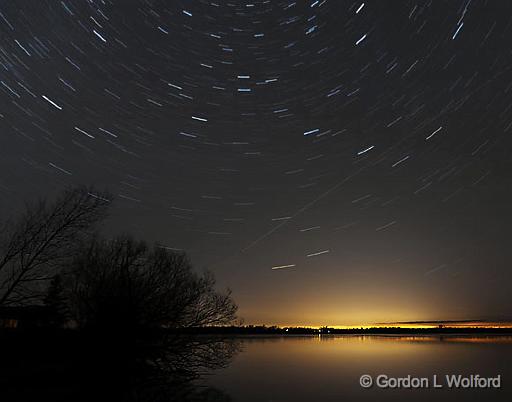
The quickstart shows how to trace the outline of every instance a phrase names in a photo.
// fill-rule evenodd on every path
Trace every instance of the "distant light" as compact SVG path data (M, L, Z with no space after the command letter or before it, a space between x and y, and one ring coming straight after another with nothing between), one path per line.
M290 265L275 266L270 269L274 270L278 270L283 269L292 268L296 266L296 264L288 264Z
M365 34L354 44L358 45L363 41L366 39L367 35L368 34Z
M46 96L44 95L42 95L43 100L44 99L52 105L59 110L62 110L62 107L57 104Z
M358 156L363 154L373 149L374 147L373 145L363 150L358 152L357 154Z
M307 257L311 257L320 255L325 254L330 252L330 250L323 250L325 251L315 252L317 253L308 254Z
M305 136L319 132L319 131L318 127L317 129L315 129L308 131L304 132L304 136Z

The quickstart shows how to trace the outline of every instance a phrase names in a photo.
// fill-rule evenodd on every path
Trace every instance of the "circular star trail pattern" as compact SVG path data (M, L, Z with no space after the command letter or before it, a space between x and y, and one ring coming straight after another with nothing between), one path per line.
M322 303L338 306L364 303L366 293L392 299L394 303L412 303L426 319L431 308L482 292L490 299L487 309L498 317L510 310L504 283L510 280L507 238L511 222L510 139L512 132L512 6L504 1L268 1L240 2L121 0L115 1L75 0L49 1L1 2L0 7L0 208L13 213L25 198L39 194L51 196L66 185L83 183L109 189L116 198L109 227L110 232L128 231L172 249L189 251L197 266L214 270L222 283L232 286L249 321L264 320L254 312L256 300L270 311L277 305L286 310L303 301L302 309L290 320L313 319L306 304L322 293ZM446 314L462 316L474 305L469 301L464 308L450 307Z

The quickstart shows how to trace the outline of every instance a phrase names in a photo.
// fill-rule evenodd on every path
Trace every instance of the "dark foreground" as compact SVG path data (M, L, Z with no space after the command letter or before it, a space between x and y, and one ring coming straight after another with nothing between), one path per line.
M509 401L512 396L512 335L503 330L459 329L455 331L448 328L415 331L392 328L387 330L382 328L339 334L300 333L300 329L290 330L274 328L225 327L195 330L184 333L169 332L162 336L162 332L137 334L90 333L81 331L40 329L0 331L0 384L2 402L37 401L91 402L101 400L135 402L193 401L290 402L319 400L326 401L359 400L408 400L412 397L421 400L478 400ZM470 373L502 376L502 389L431 390L361 388L358 381L362 373L376 376L381 373L397 376L416 375L430 378L435 375Z
M0 385L2 402L34 401L73 402L88 402L101 400L134 402L139 401L225 401L230 399L212 387L198 386L193 382L206 372L226 365L237 350L236 342L222 337L211 337L171 334L163 338L161 333L132 336L116 334L90 333L68 330L2 330L0 334Z

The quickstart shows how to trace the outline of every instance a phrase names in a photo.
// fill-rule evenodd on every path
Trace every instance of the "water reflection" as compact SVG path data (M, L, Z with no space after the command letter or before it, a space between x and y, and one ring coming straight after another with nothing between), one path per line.
M36 338L33 333L24 338L23 334L17 333L15 339L0 338L0 385L2 402L43 401L89 402L101 400L128 402L198 402L202 401L225 402L232 400L227 394L212 385L197 383L198 379L216 369L227 367L230 361L240 350L240 340L233 338L197 336L169 335L164 338L159 337L157 342L151 340L118 336L61 334L42 333Z
M186 336L170 336L160 343L146 342L133 342L119 338L113 339L103 336L96 340L40 337L36 340L20 339L16 348L0 339L0 385L2 402L37 401L91 402L101 400L135 402L218 402L232 402L373 401L408 401L413 398L417 401L508 401L512 400L512 336L392 336L323 335L319 336L242 336L236 337ZM492 376L501 375L503 388L498 390L486 389L471 390L427 389L361 389L359 379L363 373L375 377L382 374L392 377L414 376L421 377L443 376L449 374Z
M397 401L414 399L420 401L467 401L512 401L512 367L509 362L512 355L512 336L391 336L349 336L329 335L324 336L262 337L250 337L243 340L243 351L235 358L230 366L217 372L209 378L207 383L215 386L231 395L233 401L248 402L273 401L287 402L306 401ZM443 376L450 374L493 376L502 375L502 389L396 389L361 389L359 379L362 374L377 376L381 374L398 377L410 375L421 377Z
M363 342L407 342L431 342L435 343L440 342L467 343L478 343L501 344L512 344L512 336L480 335L453 335L411 335L409 336L397 335L320 335L315 337L322 341L338 341L352 342L356 339Z

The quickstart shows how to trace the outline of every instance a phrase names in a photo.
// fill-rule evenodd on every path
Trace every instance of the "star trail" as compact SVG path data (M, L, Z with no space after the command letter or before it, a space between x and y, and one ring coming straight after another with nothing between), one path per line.
M361 311L379 302L397 313L391 317L366 316L377 321L474 317L473 294L485 294L485 310L475 312L501 316L512 308L508 295L511 251L507 241L512 221L509 204L512 198L510 151L512 123L512 5L505 1L468 0L442 1L261 1L65 0L0 2L0 209L12 213L30 196L51 196L68 184L90 184L109 189L116 198L108 228L113 234L122 230L159 243L168 249L188 252L197 268L214 270L221 286L230 285L248 322L287 323L343 323L344 311Z

